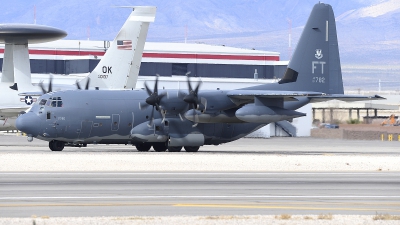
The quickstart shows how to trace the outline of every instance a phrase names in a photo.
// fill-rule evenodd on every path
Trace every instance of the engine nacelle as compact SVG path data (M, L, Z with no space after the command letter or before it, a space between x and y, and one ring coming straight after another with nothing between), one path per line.
M234 111L231 113L223 111L221 112L211 113L205 112L207 113L202 113L201 111L192 109L186 112L184 116L185 116L185 118L193 122L198 123L243 123L243 121L238 119L235 115Z
M251 104L248 104L237 110L235 114L237 118L243 121L251 123L262 123L266 124L279 121L286 120L290 120L294 118L305 116L306 114L295 111L277 107L271 106L267 106Z
M156 119L151 127L148 126L148 122L145 122L138 125L131 129L130 136L134 141L143 142L163 142L167 141L168 137L168 135L165 130L163 124L162 124L160 119Z

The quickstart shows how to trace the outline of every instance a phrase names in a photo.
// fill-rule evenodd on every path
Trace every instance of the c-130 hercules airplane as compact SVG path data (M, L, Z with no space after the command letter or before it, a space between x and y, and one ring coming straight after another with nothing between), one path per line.
M183 146L187 152L194 152L204 145L218 145L239 139L269 123L284 120L288 120L306 115L295 110L311 102L325 101L335 99L350 101L381 99L380 95L371 97L344 95L334 14L331 5L320 3L315 5L309 18L283 78L278 82L229 91L219 90L200 91L200 82L193 88L188 78L188 91L177 90L158 90L158 78L152 90L147 85L145 90L72 90L44 94L28 112L20 116L16 122L17 128L28 135L28 141L32 141L33 137L48 141L51 151L61 151L66 146L85 146L89 144L134 144L139 151L148 151L152 146L155 151L181 151Z

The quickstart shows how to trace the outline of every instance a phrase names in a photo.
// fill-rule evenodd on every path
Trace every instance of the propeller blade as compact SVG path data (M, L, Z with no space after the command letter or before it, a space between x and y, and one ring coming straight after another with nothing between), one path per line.
M148 126L148 127L152 127L153 126L154 114L154 107L152 107L151 115L150 120Z
M189 96L191 94L193 90L189 79L189 76L187 76L187 83L189 91Z
M198 118L197 112L194 110L193 111L193 119L194 125L193 123L192 127L196 127L198 124L199 119Z
M81 90L80 84L79 83L77 79L76 82L77 89Z
M165 93L162 93L158 95L159 97L159 102L157 103L161 102L162 98L166 96L167 96L168 99L168 92L163 92Z
M147 87L147 83L145 81L144 85L147 92L149 96L153 94L152 93L148 86Z
M207 108L207 99L203 97L201 97L201 103L204 107L204 108L203 112L205 112Z
M195 119L196 113L195 108L195 104L193 104L193 110L192 115L193 119L192 117L193 120L192 120L195 124L196 119L195 121L196 117ZM194 127L193 125L192 127Z
M201 88L202 82L201 80L200 80L197 85L197 88L196 86L194 93L195 91L196 96L197 96L200 86Z
M179 98L183 99L187 94L187 93L180 91L178 91L178 98Z
M40 81L39 86L41 89L43 94L46 94L47 92L44 87L43 82L44 81Z
M88 90L89 89L90 79L91 78L87 77L87 82L86 83L85 90Z
M154 93L158 94L158 84L159 74L156 74L156 78L154 88L153 94Z
M163 118L161 123L164 123L165 119L166 111L164 110L159 111L161 112L162 118Z
M146 109L150 106L146 103L139 102L139 109L142 110Z
M157 111L159 111L163 119L163 123L165 121L165 117L166 111L164 111L160 105L160 103L163 97L167 96L168 98L168 92L163 92L165 93L158 94L158 88L159 74L156 74L156 78L154 86L153 91L149 88L146 82L144 84L148 96L145 101L145 103L139 103L139 107L140 109L144 109L151 105L152 106L151 117L148 125L150 128L153 124L154 118L154 109L155 107Z
M185 120L183 118L180 112L179 114L178 114L182 122L183 121Z
M50 76L50 79L47 93L53 92L52 91L52 82L53 76Z

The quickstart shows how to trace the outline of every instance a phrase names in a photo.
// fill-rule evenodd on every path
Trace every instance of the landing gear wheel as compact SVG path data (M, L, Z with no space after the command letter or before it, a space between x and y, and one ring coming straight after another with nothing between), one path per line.
M184 148L186 151L187 152L198 152L198 151L200 147L201 146L184 146Z
M141 152L148 151L150 150L151 146L151 144L147 143L139 143L141 144L136 144L135 146L137 150Z
M167 149L166 143L154 143L153 145L153 149L157 152L165 152Z
M180 152L182 148L182 146L173 146L175 147L171 146L168 146L168 151L171 152Z
M61 141L53 140L49 142L49 147L51 150L52 151L62 151L64 149L65 143Z

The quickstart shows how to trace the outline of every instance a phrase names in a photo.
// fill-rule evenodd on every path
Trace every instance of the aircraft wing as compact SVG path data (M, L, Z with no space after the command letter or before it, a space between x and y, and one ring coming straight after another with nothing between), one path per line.
M27 109L31 107L27 105L26 107L19 107L21 106L16 107L15 105L13 106L2 105L0 108L0 113L7 114L15 114L16 116L22 111L28 110Z
M322 102L332 100L338 100L348 102L359 101L378 100L384 100L385 98L378 95L371 96L353 95L335 94L331 94L333 95L315 96L309 96L307 97L311 100L310 103Z
M298 97L317 96L321 96L325 94L321 92L316 92L294 91L285 91L263 90L234 90L232 91L227 92L227 96L231 98L243 100L253 100L255 96L256 97L267 98L289 98Z

